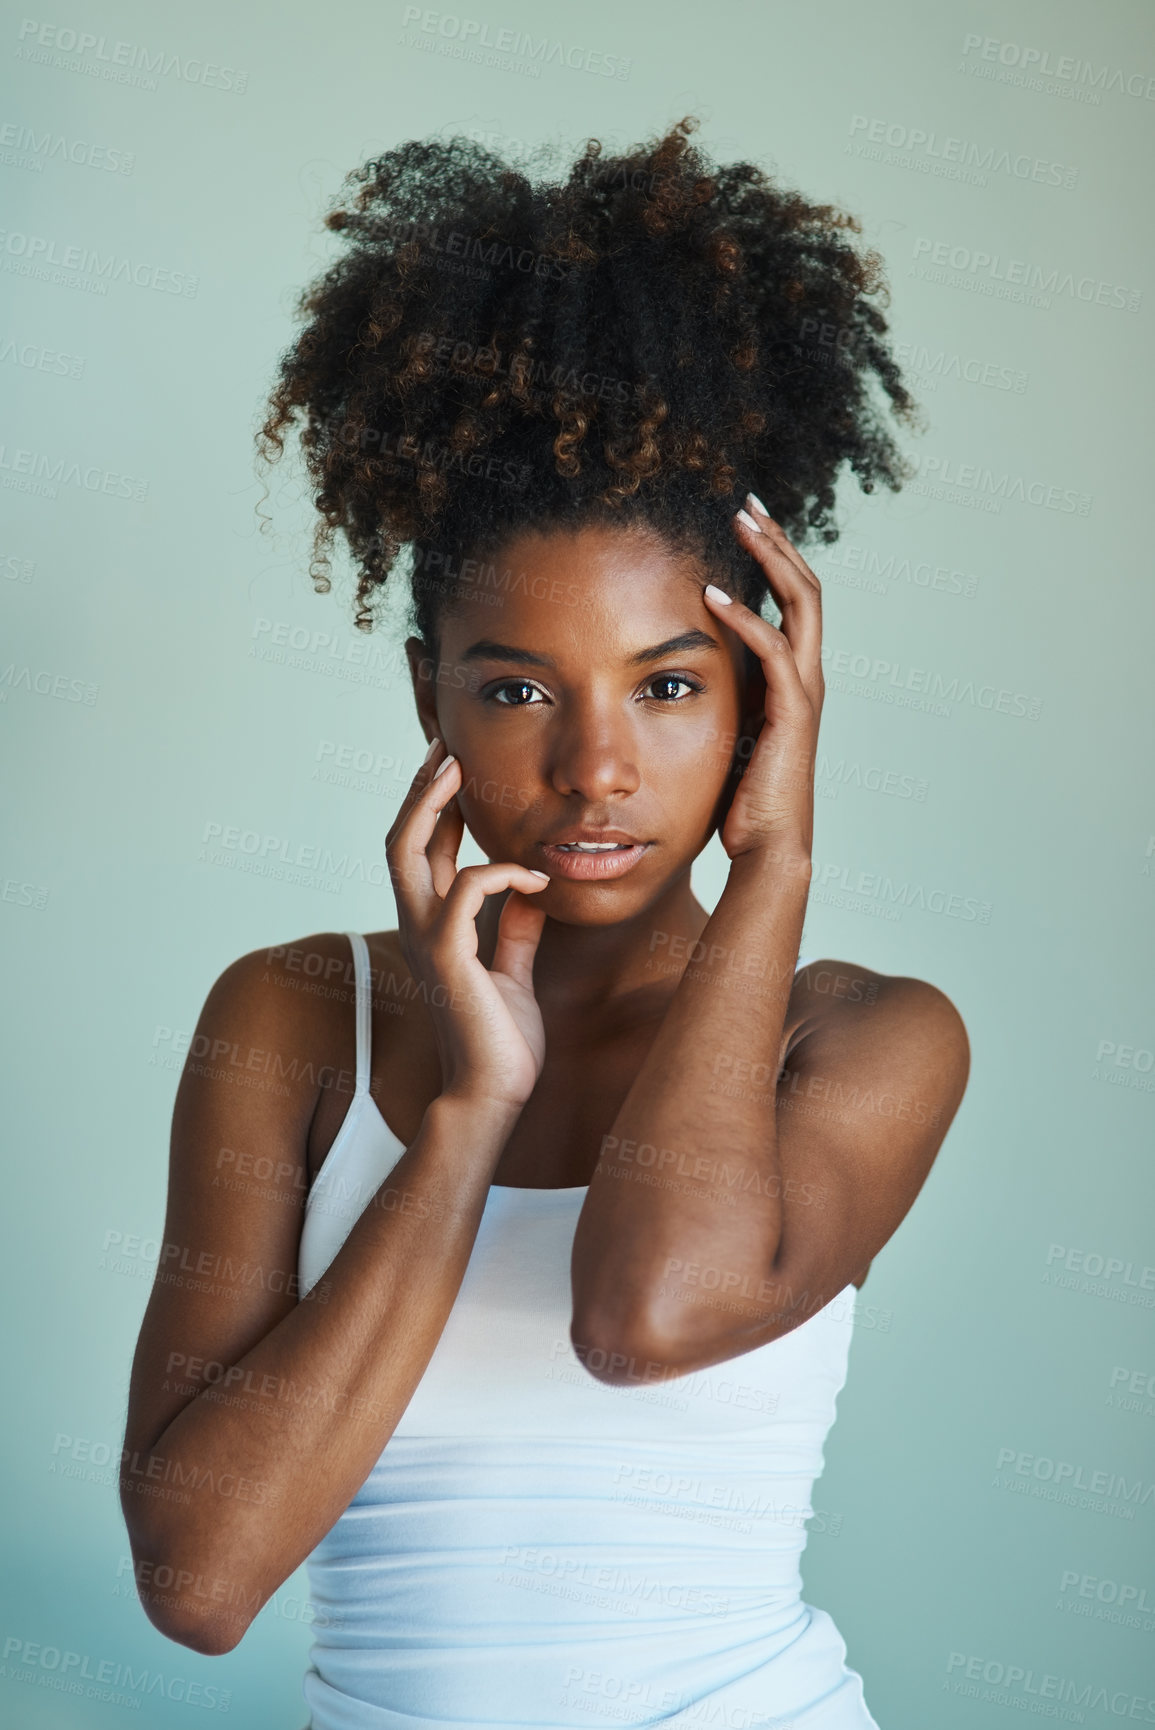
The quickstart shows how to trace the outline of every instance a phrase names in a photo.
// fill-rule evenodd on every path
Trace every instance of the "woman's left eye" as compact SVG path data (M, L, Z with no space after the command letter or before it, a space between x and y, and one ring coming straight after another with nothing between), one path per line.
M690 692L700 692L702 688L699 684L681 675L663 674L652 679L646 689L663 686L685 686ZM667 691L659 700L664 701L684 701L686 698L675 698Z

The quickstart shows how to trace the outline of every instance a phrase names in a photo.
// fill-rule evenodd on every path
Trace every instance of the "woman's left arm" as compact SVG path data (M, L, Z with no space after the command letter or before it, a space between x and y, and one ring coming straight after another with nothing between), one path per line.
M754 516L735 518L736 532L761 567L782 614L782 630L710 587L703 596L715 618L733 628L761 662L766 692L765 719L719 834L732 863L726 886L699 939L702 962L685 968L660 1029L604 1143L575 1231L572 1262L574 1349L598 1379L623 1385L684 1374L750 1351L805 1321L863 1271L912 1206L963 1096L969 1070L969 1047L961 1018L946 996L928 983L853 970L807 969L793 983L811 874L814 769L823 696L820 583L777 524L749 499ZM800 1024L783 1071L786 1020L792 989L802 993Z

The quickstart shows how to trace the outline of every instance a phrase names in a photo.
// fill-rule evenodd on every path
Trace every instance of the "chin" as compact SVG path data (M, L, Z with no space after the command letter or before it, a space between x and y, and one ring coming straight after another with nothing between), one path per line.
M620 896L615 902L601 891L597 896L585 895L582 899L583 904L577 904L577 898L566 897L570 904L557 909L551 907L546 917L556 923L577 928L600 929L624 924L642 915L650 900L625 903Z
M549 885L541 894L548 918L562 924L595 928L623 924L636 919L661 902L673 881L689 869L688 861L674 870L640 875L636 869L625 878L603 882L581 882L553 876Z

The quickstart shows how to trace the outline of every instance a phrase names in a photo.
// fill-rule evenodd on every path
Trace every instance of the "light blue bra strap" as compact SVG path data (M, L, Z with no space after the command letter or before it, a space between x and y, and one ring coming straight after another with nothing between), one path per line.
M356 1068L355 1097L368 1091L370 1075L371 1047L371 986L369 952L364 936L358 932L345 932L353 949L356 1004Z

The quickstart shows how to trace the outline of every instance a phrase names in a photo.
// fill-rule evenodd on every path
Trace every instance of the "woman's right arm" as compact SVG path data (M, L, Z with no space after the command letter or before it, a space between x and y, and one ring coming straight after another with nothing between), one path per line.
M257 1612L332 1526L369 1474L420 1381L454 1303L472 1250L495 1165L521 1108L515 1102L444 1092L428 1107L417 1135L365 1209L311 1294L297 1301L296 1268L307 1182L305 1148L318 1088L289 1081L281 1092L243 1085L249 1053L257 1074L275 1052L280 1074L310 1073L309 1026L290 978L257 951L226 968L205 1000L193 1050L229 1053L229 1063L186 1064L174 1107L165 1239L133 1362L120 1495L142 1604L165 1635L205 1654L234 1648Z
M390 828L386 846L405 961L425 993L437 1045L442 1085L416 1136L359 1217L321 1281L298 1303L296 1271L308 1178L306 1147L320 1087L294 1081L283 1094L241 1083L251 1072L276 1071L309 1074L320 1036L292 986L299 983L257 951L226 968L205 1000L193 1049L209 1053L208 1065L186 1063L175 1101L164 1242L133 1365L120 1493L142 1602L153 1623L170 1637L206 1654L235 1647L256 1613L334 1524L368 1476L425 1372L461 1285L498 1159L544 1063L545 1034L533 987L533 961L545 916L532 899L549 879L514 862L456 868L463 823L454 797L461 770L436 739ZM505 893L491 968L479 961L476 921L488 894Z

